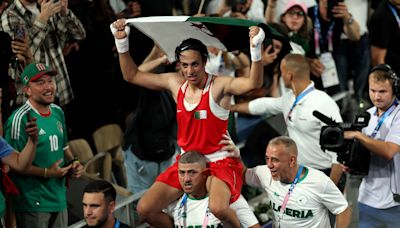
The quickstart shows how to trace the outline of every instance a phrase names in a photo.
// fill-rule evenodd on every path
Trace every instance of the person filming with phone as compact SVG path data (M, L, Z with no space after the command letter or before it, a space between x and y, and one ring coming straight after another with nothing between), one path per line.
M38 134L38 142L35 156L31 165L27 170L15 173L14 181L21 192L21 194L13 198L13 209L15 213L17 223L17 227L25 228L30 227L34 228L51 227L67 227L68 223L67 213L66 190L66 179L70 177L79 178L83 171L83 167L78 161L74 161L69 164L68 161L73 160L73 156L68 146L67 131L64 114L61 108L53 103L55 98L56 88L54 77L57 73L44 64L40 63L31 63L23 71L21 77L22 82L25 86L24 91L28 97L28 101L21 107L15 110L5 125L5 137L8 143L17 150L22 150L28 140L28 136L25 132L25 127L31 118L37 118Z
M76 42L82 40L87 36L84 28L80 21L68 7L68 0L16 0L11 2L9 6L5 9L1 15L0 31L6 32L13 38L24 35L29 39L30 48L33 54L35 61L53 66L58 73L55 77L55 81L57 84L57 91L56 95L59 101L59 104L63 107L72 101L73 97L73 93L63 53L63 48L67 43Z
M400 109L398 98L396 97L399 93L399 78L389 65L385 64L381 64L374 67L369 74L369 97L374 106L367 110L371 117L367 127L363 128L362 131L344 131L344 138L350 140L356 140L372 153L369 164L369 174L363 177L359 190L358 204L359 214L359 227L398 227L400 223L400 152L400 117L399 113ZM347 167L345 171L349 171Z
M339 77L337 72L335 50L340 44L340 38L342 33L346 34L349 40L356 41L360 39L360 28L358 23L349 12L346 4L341 0L319 0L317 4L313 7L309 8L307 14L310 18L312 22L312 34L309 41L310 50L307 54L308 61L310 65L311 72L313 76L312 78L316 83L316 87L320 89L335 86L339 84ZM335 91L327 91L329 93Z

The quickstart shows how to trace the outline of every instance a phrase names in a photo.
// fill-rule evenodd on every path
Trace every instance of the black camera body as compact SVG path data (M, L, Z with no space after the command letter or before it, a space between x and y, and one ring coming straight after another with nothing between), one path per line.
M320 137L320 141L321 149L336 152L338 156L338 161L351 169L349 174L358 175L367 175L369 170L370 152L360 143L356 139L350 140L346 140L344 137L344 131L360 131L367 126L370 119L370 114L366 112L361 113L355 116L353 123L338 123L318 111L314 111L312 114L327 125L322 127Z

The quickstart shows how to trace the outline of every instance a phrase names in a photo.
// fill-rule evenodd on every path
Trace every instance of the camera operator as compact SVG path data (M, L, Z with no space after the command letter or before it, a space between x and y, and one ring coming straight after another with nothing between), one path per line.
M370 166L368 175L363 178L359 190L358 204L359 212L359 227L397 227L400 222L400 177L399 173L400 161L400 117L399 112L400 108L396 95L398 92L398 79L396 75L389 65L381 64L372 69L369 76L369 96L374 106L367 110L371 117L368 126L359 131L345 131L344 135L346 139L354 139L358 141L367 149L371 152Z

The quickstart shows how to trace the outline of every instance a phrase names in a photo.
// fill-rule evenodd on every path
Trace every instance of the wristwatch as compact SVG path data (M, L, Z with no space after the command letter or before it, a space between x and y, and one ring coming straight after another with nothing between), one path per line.
M353 18L352 14L350 14L350 18L347 20L347 24L350 25L354 22L354 18Z

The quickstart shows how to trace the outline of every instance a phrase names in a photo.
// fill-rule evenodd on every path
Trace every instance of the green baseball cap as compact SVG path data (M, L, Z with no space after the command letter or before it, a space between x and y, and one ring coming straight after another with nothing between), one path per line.
M51 69L46 65L42 63L32 63L25 67L25 68L21 75L21 79L24 85L28 85L29 82L34 81L40 78L41 76L46 75L54 76L57 75L57 71Z

